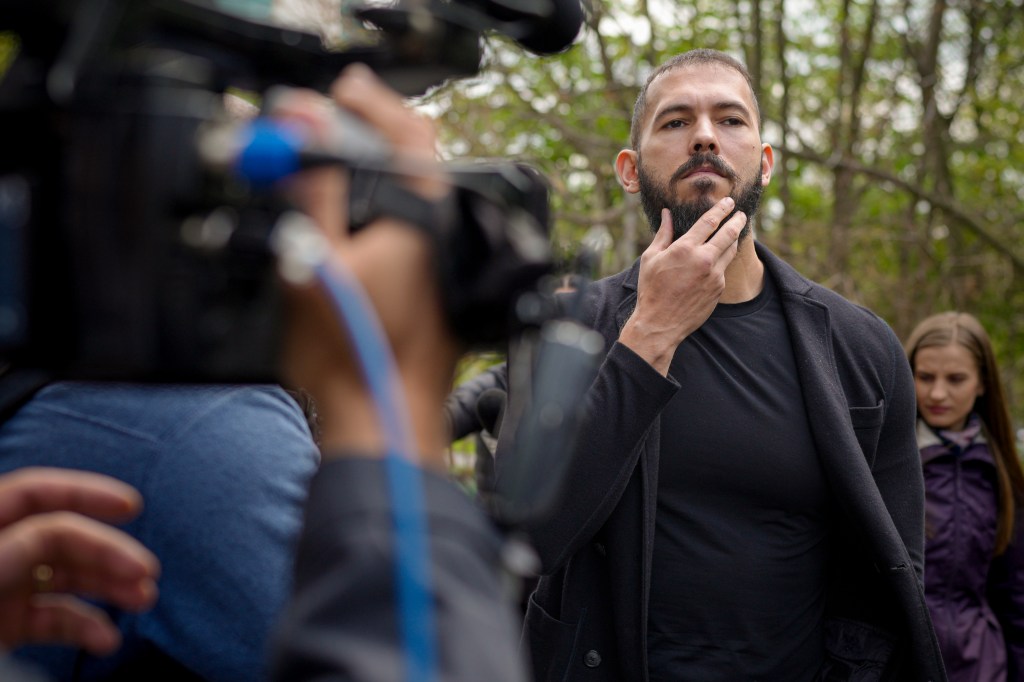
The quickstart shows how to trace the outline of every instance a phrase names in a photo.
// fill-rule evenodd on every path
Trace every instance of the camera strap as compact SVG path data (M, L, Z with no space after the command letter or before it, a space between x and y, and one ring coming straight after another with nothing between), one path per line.
M397 219L421 229L437 244L441 235L452 229L452 223L455 217L456 203L454 190L439 200L431 201L404 187L398 180L397 176L385 173L368 173L359 170L354 175L350 209L351 230L355 232L383 216Z

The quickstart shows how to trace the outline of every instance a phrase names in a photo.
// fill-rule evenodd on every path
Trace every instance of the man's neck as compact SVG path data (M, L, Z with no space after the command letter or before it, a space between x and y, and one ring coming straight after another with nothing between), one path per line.
M740 303L751 300L757 296L763 288L764 266L756 254L753 235L748 235L740 243L738 253L727 269L725 275L726 281L724 290L719 301L728 304Z

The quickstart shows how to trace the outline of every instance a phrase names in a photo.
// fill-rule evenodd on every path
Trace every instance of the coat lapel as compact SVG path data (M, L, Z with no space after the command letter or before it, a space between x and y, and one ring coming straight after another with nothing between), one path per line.
M621 682L643 682L646 678L647 663L646 652L647 620L657 501L658 463L660 448L660 419L654 421L643 443L639 459L639 481L634 480L624 492L620 507L624 514L617 514L613 525L626 543L640 541L640 564L626 557L622 562L613 562L610 567L613 583L635 585L639 590L639 596L631 590L623 591L626 598L618 601L613 608L624 617L616 618L615 624L620 654L625 661L640 654L642 663L628 670L629 677ZM622 282L622 298L615 311L616 338L635 308L640 261L637 259Z
M889 515L876 513L885 506L855 433L845 392L840 381L831 339L832 333L829 311L825 305L807 296L811 283L758 243L758 254L781 289L783 310L789 327L801 387L816 448L838 507L852 523L879 551L878 555L891 557L906 554L901 539Z
M624 279L622 284L623 292L623 296L615 311L616 332L620 331L635 308L637 299L638 283L640 265L640 261L638 258L632 266Z

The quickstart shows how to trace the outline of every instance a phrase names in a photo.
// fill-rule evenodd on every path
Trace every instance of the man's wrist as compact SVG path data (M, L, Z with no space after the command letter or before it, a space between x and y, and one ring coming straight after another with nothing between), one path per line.
M619 342L627 347L644 360L663 376L667 376L670 364L678 344L674 339L667 339L664 335L651 330L634 315L629 318L623 327L618 338Z

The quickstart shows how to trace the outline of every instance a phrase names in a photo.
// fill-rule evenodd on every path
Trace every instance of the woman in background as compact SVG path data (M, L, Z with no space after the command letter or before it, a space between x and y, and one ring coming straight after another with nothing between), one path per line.
M1016 682L1024 678L1024 474L1017 454L1006 399L988 334L975 317L965 313L947 312L928 317L916 326L905 347L914 374L919 418L917 434L926 488L926 543L925 566L926 597L951 682Z

